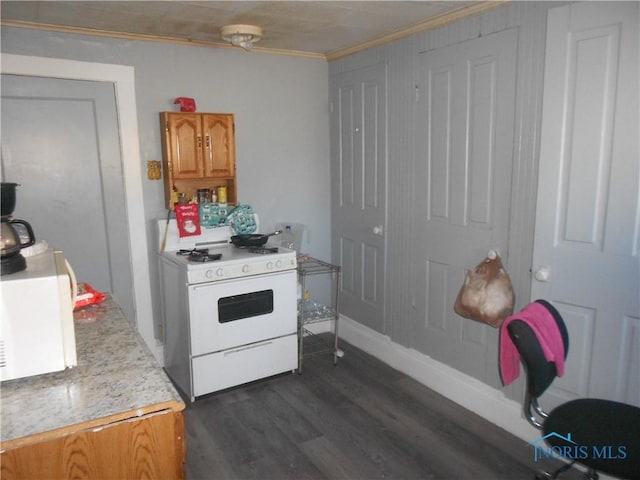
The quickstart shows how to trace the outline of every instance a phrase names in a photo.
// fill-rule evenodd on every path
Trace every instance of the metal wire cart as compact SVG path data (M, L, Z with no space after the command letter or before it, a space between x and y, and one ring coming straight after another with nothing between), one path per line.
M340 281L341 267L310 257L304 257L298 259L297 271L302 293L301 298L298 303L298 336L299 346L298 373L302 373L302 363L304 358L316 355L329 353L333 355L333 361L336 366L339 357L343 357L343 353L338 347L338 325L339 321L338 300ZM314 300L307 290L308 276L327 275L332 279L333 296L332 294L331 306ZM333 324L332 339L327 341L326 335L320 336L311 331L309 326L314 323L329 321Z

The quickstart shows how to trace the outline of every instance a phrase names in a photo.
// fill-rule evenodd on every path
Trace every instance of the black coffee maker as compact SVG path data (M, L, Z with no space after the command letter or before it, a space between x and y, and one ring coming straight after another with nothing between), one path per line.
M35 243L35 236L32 228L30 224L24 220L16 219L12 217L16 202L16 191L17 183L12 183L2 182L0 187L1 199L0 197L1 220L0 243L0 274L4 275L18 272L26 269L26 261L20 252L21 249L31 246Z

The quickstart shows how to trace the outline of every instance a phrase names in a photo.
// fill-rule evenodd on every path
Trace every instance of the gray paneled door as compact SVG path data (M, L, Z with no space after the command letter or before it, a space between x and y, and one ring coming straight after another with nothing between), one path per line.
M455 315L453 305L467 269L473 268L493 248L501 251L504 263L508 267L507 247L510 209L517 46L518 37L515 29L418 54L417 98L416 109L414 196L413 281L412 305L414 312L412 346L431 357L490 384L498 385L497 368L497 329Z
M571 340L565 375L556 382L544 400L547 407L575 397L594 396L640 405L640 231L639 72L639 10L637 2L581 2L549 11L547 37L537 212L535 231L533 298L548 298L559 309L567 324Z
M386 212L387 73L385 63L341 74L332 78L331 94L332 116L332 148L331 159L332 193L332 258L342 266L342 279L340 293L340 305L341 313L379 332L384 332Z
M113 293L130 320L135 320L129 240L114 85L110 83L8 75L2 75L2 180L19 183L15 216L31 222L37 239L46 240L51 248L62 250L74 269L79 282L86 282L100 291Z

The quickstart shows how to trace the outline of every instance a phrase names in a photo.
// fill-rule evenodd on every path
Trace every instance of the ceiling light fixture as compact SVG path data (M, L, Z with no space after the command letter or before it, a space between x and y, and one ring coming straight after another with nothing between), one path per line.
M232 45L241 47L245 50L250 50L255 42L259 41L262 37L263 31L260 27L249 25L228 25L221 28L221 35L224 40L230 42Z

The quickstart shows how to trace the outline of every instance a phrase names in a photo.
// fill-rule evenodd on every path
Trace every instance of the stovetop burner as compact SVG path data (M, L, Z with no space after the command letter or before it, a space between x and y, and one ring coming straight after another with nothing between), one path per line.
M222 259L222 254L201 254L196 253L189 255L188 261L203 263L216 261Z
M180 250L175 254L182 256L187 256L189 261L201 263L211 262L219 260L223 257L221 253L214 254L210 254L208 249L195 249L195 248L191 250Z
M252 246L254 247L248 247L247 250L251 253L261 254L265 254L278 253L278 247Z

